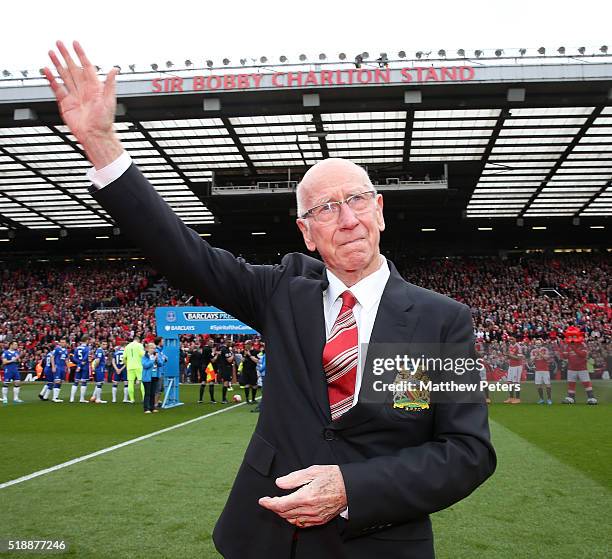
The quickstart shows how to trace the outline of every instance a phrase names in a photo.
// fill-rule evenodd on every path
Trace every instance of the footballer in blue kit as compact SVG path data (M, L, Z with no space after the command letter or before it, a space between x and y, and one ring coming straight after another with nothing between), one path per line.
M52 356L54 349L48 350L45 348L46 353L43 359L43 374L47 381L47 382L43 387L38 397L44 401L48 401L48 397L53 388Z
M8 395L10 383L13 382L13 401L16 403L20 403L24 402L19 397L20 385L21 379L19 371L19 361L20 355L17 349L17 341L13 341L9 343L8 349L2 353L2 365L4 369L4 376L2 390L2 404L8 404Z
M59 344L53 351L51 362L53 377L53 396L52 401L58 403L64 401L59 398L62 381L65 377L69 356L69 351L67 347L67 341L65 337L61 337Z
M79 385L80 385L80 403L89 403L85 396L86 394L86 389L90 374L90 364L91 358L90 354L89 337L86 333L81 338L81 343L74 349L72 360L75 364L76 367L73 385L71 389L70 402L74 402Z
M114 372L112 386L112 402L116 404L117 388L119 382L123 382L124 396L123 403L130 403L128 390L126 366L123 359L124 353L124 348L121 346L117 346L113 354L112 361L112 367Z
M106 368L106 357L107 343L106 341L102 341L94 353L92 367L94 371L96 386L92 396L92 400L99 404L103 403L107 403L106 401L101 399L102 391Z

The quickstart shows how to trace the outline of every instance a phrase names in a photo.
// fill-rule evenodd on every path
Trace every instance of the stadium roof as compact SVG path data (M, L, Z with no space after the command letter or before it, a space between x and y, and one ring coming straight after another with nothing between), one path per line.
M566 225L576 218L605 220L612 215L612 65L606 56L581 64L506 64L479 66L471 61L366 65L243 69L129 76L118 83L117 133L135 162L184 221L201 232L227 226L253 232L277 225L280 229L295 218L293 188L307 167L326 157L344 157L366 166L400 219L424 227L456 222L458 228L492 223L516 225L518 220L561 218ZM0 228L12 231L10 236L64 234L110 235L114 222L88 193L85 172L89 166L80 146L61 122L48 88L38 80L2 83L0 89Z

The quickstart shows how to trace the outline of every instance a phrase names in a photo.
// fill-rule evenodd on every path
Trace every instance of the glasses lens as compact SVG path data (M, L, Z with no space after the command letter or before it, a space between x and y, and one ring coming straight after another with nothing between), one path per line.
M338 204L330 203L317 207L313 212L313 217L318 221L323 223L327 223L335 220L337 216Z
M369 203L373 197L373 192L369 191L369 192L362 193L352 196L347 202L350 208L356 212L361 212L367 210L369 207Z

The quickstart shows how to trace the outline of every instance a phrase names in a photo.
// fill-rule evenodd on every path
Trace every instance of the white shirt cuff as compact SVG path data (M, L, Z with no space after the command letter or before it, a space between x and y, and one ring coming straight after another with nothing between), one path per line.
M339 515L347 520L349 519L348 508L347 506L347 508L343 510Z
M118 158L106 166L98 170L93 167L86 172L87 177L97 189L103 188L121 177L130 166L132 162L131 158L125 150Z

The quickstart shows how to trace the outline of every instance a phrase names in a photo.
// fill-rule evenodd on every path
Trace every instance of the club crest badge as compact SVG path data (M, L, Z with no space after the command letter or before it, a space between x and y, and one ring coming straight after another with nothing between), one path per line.
M429 382L429 378L420 369L413 373L405 369L401 369L396 376L394 383L399 389L394 392L393 403L394 408L415 412L430 409L430 392L423 386Z

